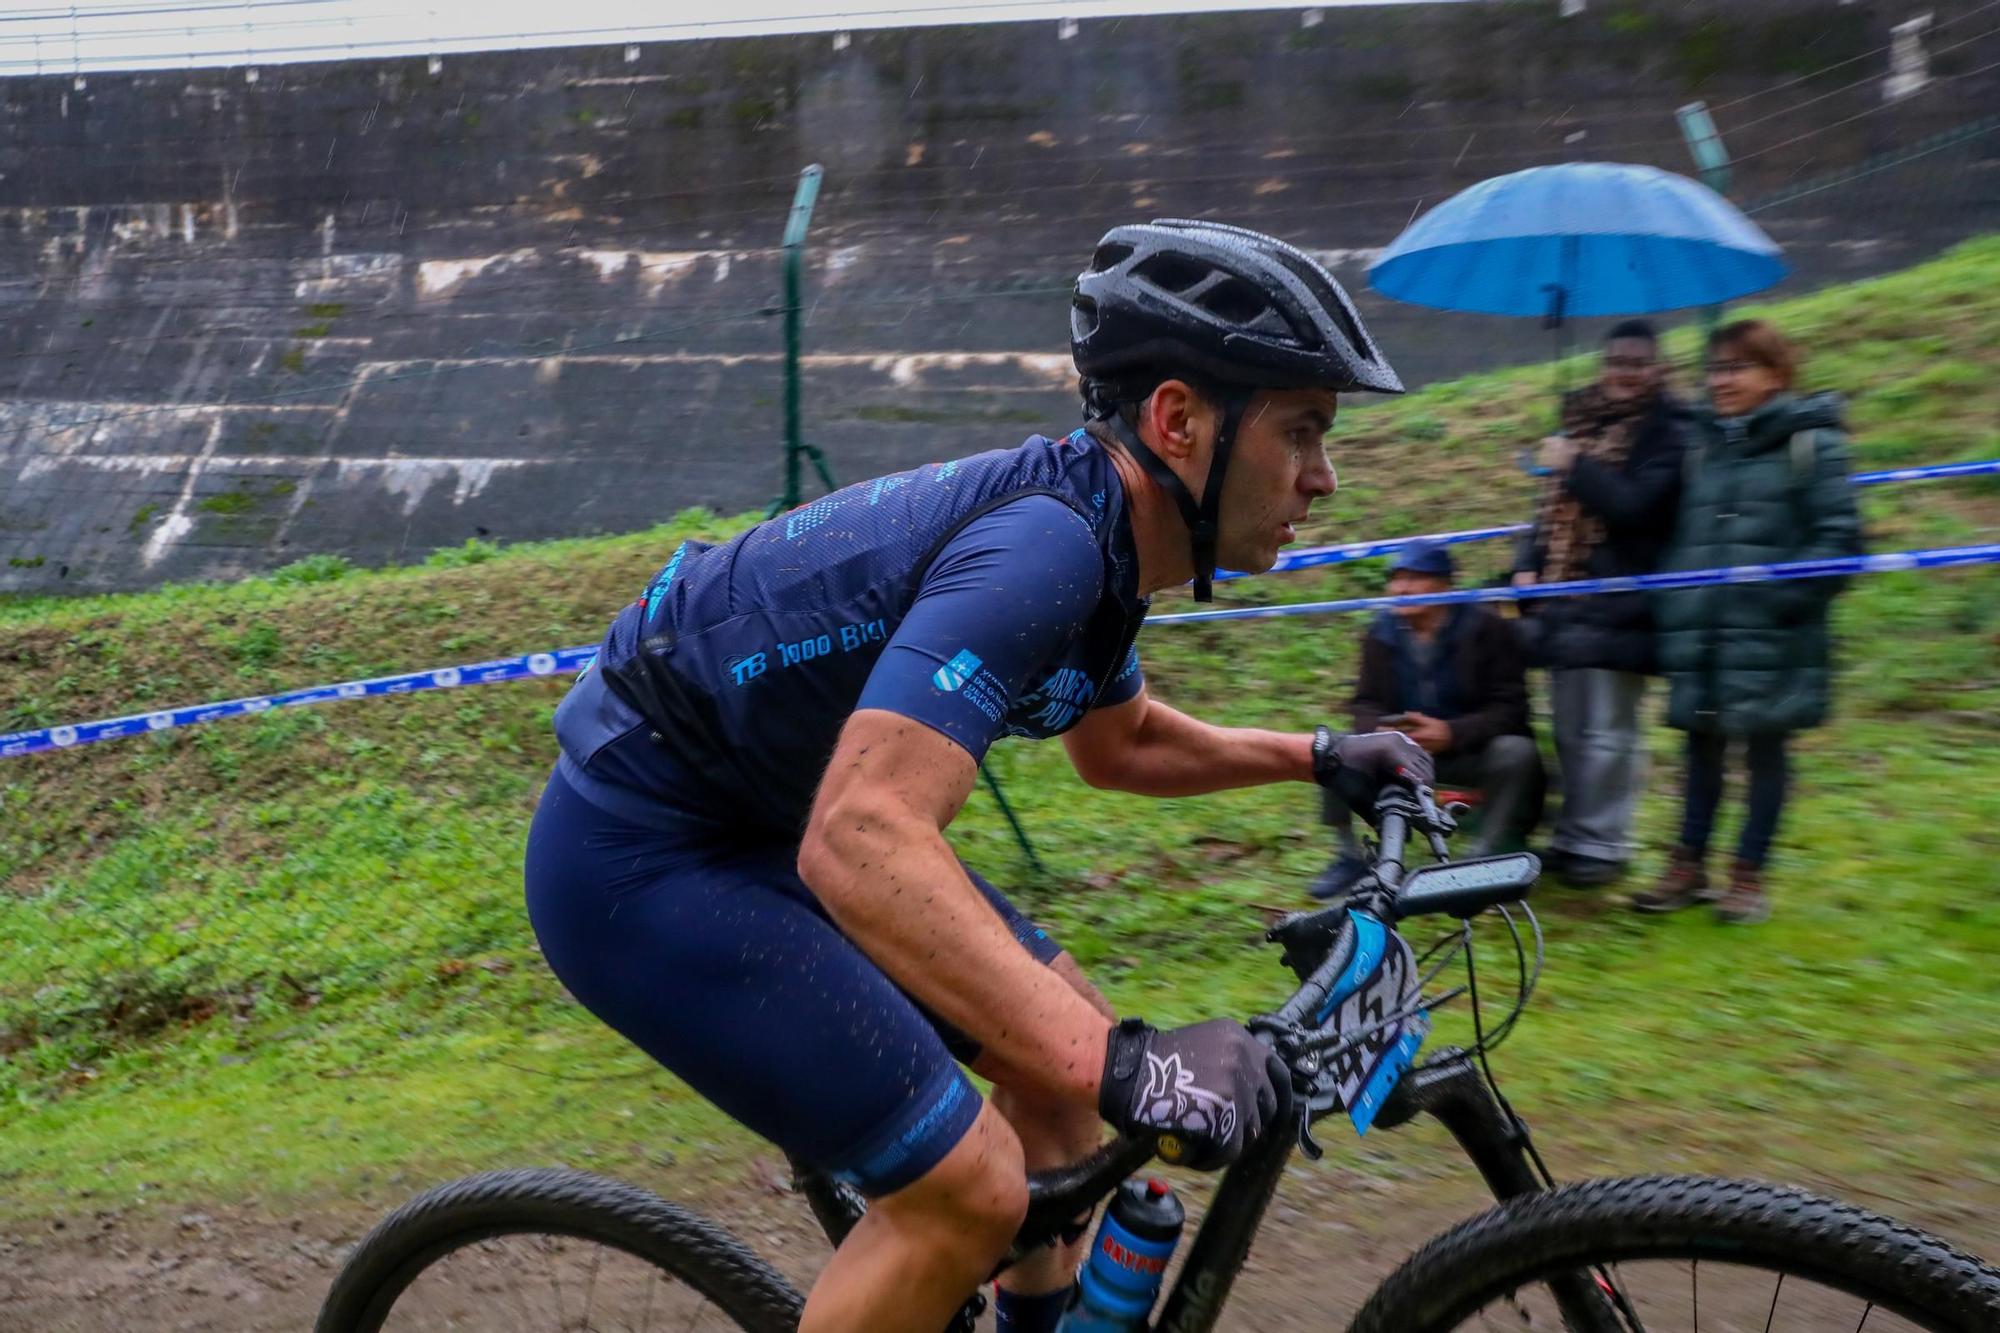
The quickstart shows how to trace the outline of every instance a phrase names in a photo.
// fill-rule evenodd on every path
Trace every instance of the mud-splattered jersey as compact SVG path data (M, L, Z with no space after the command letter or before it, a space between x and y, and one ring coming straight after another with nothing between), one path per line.
M863 482L758 525L723 545L686 542L612 624L595 658L556 712L565 774L585 797L631 817L693 818L747 830L797 834L843 724L858 708L891 710L937 730L979 758L1000 735L1047 738L1071 728L1086 711L1134 698L1142 683L1133 637L1145 613L1122 485L1101 444L1083 431Z

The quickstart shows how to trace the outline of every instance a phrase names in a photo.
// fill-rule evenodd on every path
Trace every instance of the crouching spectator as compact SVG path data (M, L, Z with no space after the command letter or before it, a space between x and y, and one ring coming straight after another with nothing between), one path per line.
M1675 520L1684 465L1689 414L1666 392L1656 333L1636 319L1615 326L1607 337L1597 381L1565 397L1562 435L1544 440L1538 457L1550 473L1513 579L1516 586L1649 574L1659 568ZM1563 796L1543 858L1545 871L1576 887L1600 886L1623 876L1633 853L1632 824L1647 769L1641 709L1648 674L1657 670L1655 625L1646 593L1630 592L1523 600L1520 627L1527 664L1550 669L1550 705Z
M1529 720L1523 667L1512 624L1480 607L1459 604L1395 607L1378 615L1363 639L1358 685L1350 704L1354 731L1399 730L1436 757L1438 785L1478 789L1482 794L1481 826L1468 855L1486 855L1526 836L1539 816L1545 776ZM1406 543L1395 558L1387 589L1392 596L1440 593L1453 587L1453 562L1441 544L1419 540ZM1324 819L1337 831L1337 855L1310 887L1315 897L1330 898L1344 893L1369 869L1354 836L1351 810L1330 790L1324 793Z
M1638 911L1665 912L1712 900L1717 918L1728 923L1762 922L1770 912L1763 871L1787 795L1789 736L1825 720L1831 691L1829 607L1843 580L1820 579L1700 585L1663 591L1655 599L1662 665L1670 686L1668 722L1687 733L1684 810L1678 844L1659 883L1632 901ZM1830 394L1801 399L1791 393L1798 359L1791 345L1770 324L1752 320L1723 326L1709 338L1707 372L1712 408L1697 418L1698 444L1687 469L1676 531L1664 568L1682 571L1852 556L1861 550L1860 526L1849 476L1849 454L1837 402ZM1710 885L1706 854L1722 792L1727 747L1740 741L1748 767L1747 811L1726 887Z

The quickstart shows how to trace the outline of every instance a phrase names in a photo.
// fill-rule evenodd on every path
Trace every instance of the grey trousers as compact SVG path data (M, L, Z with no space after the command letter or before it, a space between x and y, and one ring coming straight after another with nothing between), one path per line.
M1437 762L1436 786L1478 789L1483 795L1479 832L1473 846L1453 855L1481 856L1493 853L1511 834L1525 839L1539 810L1544 781L1542 760L1532 737L1505 734L1495 738L1476 753L1455 755ZM1336 829L1344 849L1352 843L1352 813L1343 799L1331 789L1322 789L1324 822Z
M1550 671L1555 746L1562 779L1563 799L1550 842L1552 848L1577 855L1618 862L1630 860L1635 848L1630 835L1636 806L1646 778L1646 749L1639 713L1647 679L1644 675L1601 669L1569 668Z

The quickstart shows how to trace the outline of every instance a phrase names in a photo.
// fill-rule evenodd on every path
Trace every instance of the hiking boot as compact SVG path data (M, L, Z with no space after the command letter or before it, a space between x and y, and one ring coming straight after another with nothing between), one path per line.
M1369 873L1370 864L1355 853L1340 853L1333 858L1308 887L1309 894L1316 899L1325 900L1345 897L1361 879Z
M1541 863L1541 873L1543 877L1561 878L1571 854L1553 846L1531 849Z
M1634 895L1630 905L1634 910L1647 913L1666 913L1681 910L1701 902L1716 900L1721 895L1711 887L1702 854L1688 847L1675 847L1671 853L1668 865L1657 882L1649 889Z
M1713 910L1718 923L1737 925L1761 923L1769 919L1771 909L1768 896L1763 886L1760 866L1739 860L1733 864L1728 888L1715 902Z
M1556 879L1570 887L1583 888L1595 888L1610 884L1623 877L1627 869L1625 862L1566 852L1553 872Z

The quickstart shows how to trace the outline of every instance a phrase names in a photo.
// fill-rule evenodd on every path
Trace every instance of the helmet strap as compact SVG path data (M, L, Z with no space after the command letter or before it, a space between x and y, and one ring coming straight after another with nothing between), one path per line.
M1212 602L1212 585L1216 567L1220 504L1223 481L1238 429L1255 390L1236 386L1219 389L1223 410L1201 502L1197 502L1177 474L1144 442L1122 412L1101 418L1159 487L1174 501L1191 535L1194 570L1192 598L1198 602Z

